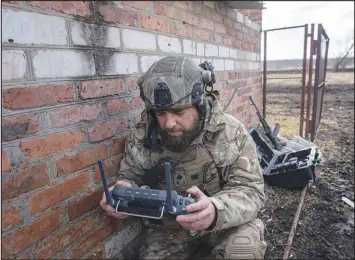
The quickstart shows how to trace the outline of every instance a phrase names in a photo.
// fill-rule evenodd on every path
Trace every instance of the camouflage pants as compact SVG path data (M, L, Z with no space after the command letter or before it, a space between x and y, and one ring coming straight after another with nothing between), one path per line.
M266 249L266 243L264 239L264 225L260 219L256 219L241 226L217 233L211 233L189 242L181 243L176 243L171 235L169 235L168 231L162 227L156 226L147 228L143 236L143 244L139 252L140 259L194 259L193 255L197 247L202 243L209 245L212 250L210 254L202 259L263 259Z

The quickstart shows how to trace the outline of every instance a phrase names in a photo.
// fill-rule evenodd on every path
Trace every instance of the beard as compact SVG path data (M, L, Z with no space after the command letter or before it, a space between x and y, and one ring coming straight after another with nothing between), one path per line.
M160 128L159 123L158 126L158 131L161 138L161 145L169 150L173 152L184 152L190 145L195 138L201 133L200 122L199 120L194 120L193 122L194 124L192 128L188 130L178 130L182 132L182 136L172 136L168 134L176 131L171 129L166 129L164 130Z

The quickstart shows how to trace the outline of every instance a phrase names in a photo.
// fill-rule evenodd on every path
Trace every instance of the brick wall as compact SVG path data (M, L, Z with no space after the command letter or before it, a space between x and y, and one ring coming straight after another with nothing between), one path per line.
M108 1L98 2L80 1L74 2L2 1L2 206L2 258L87 258L91 256L110 258L130 248L141 228L137 221L120 222L103 214L98 206L102 193L99 171L96 163L99 158L105 161L106 174L112 183L119 167L125 138L133 128L140 115L142 104L136 84L136 78L157 60L169 54L190 56L199 63L208 58L215 65L217 81L214 87L221 91L221 101L224 106L237 88L238 90L227 111L249 126L256 120L255 111L248 103L247 96L251 94L260 108L262 100L260 62L260 25L218 2L116 2Z

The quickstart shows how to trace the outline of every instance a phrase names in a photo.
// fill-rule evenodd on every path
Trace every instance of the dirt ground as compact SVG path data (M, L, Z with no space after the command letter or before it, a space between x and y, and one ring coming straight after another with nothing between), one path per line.
M288 259L354 259L354 210L342 201L342 195L354 202L354 72L341 72L335 73L327 72L327 84L325 88L322 117L317 136L315 142L323 154L324 159L323 165L318 167L316 175L316 187L307 191ZM292 191L266 185L267 204L259 215L266 225L265 235L268 245L265 259L278 259L282 258L300 198L301 190ZM287 102L291 102L295 108L299 108L299 93L292 91L286 86L283 90L272 88L267 93L267 112L266 117L273 118L274 123ZM284 129L280 133L281 137L290 133L298 134L299 118L295 116L297 123L286 129L284 120L280 127ZM286 113L286 117L290 121L291 115Z

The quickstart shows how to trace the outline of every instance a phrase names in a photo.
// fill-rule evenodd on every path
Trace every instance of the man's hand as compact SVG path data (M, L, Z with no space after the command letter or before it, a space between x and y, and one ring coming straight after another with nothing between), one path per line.
M187 215L181 215L177 216L176 220L184 229L189 230L202 230L207 229L211 225L214 220L216 215L216 211L214 206L211 201L200 189L194 186L189 189L185 192L192 194L196 198L197 202L191 204L186 207L186 212L194 212Z
M129 217L129 215L126 215L117 213L115 209L111 206L107 204L107 199L105 194L104 192L102 198L100 202L100 206L107 212L107 214L113 217L120 219L125 219ZM116 185L118 185L126 187L131 187L133 186L129 183L125 181L117 181L113 187L112 185L109 189L110 193L113 190Z

